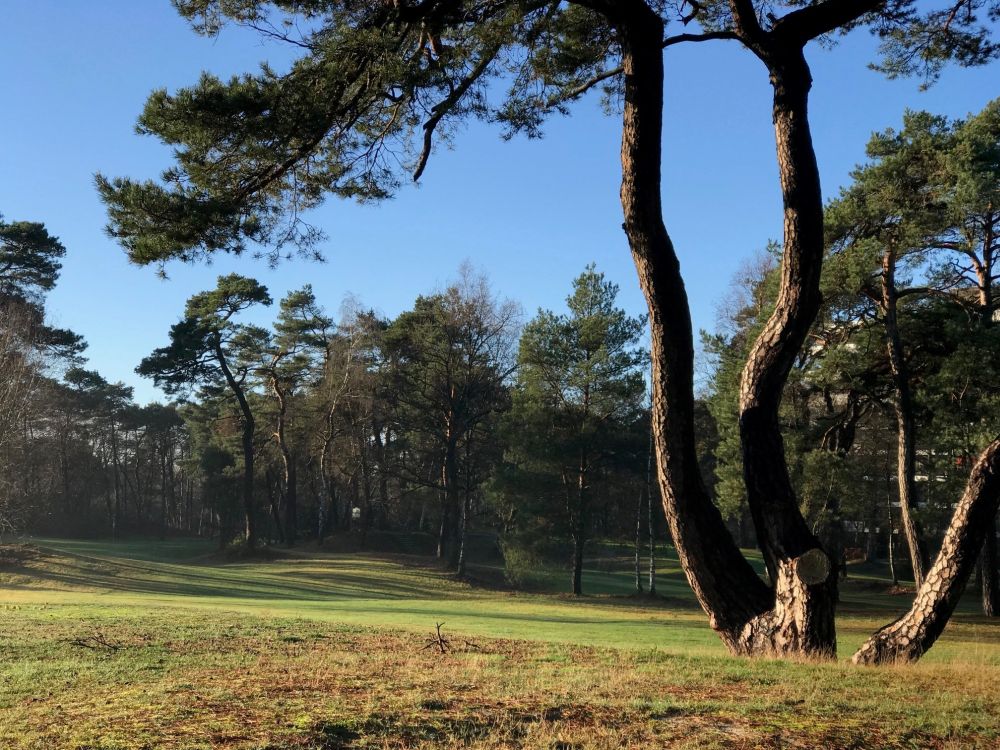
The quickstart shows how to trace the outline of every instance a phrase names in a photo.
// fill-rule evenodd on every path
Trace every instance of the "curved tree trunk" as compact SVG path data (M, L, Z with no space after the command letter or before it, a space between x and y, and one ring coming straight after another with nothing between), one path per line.
M776 608L749 626L746 637L752 641L762 638L777 652L830 656L836 655L835 614L837 577L834 565L803 517L788 472L779 420L779 408L784 386L820 306L819 282L824 248L822 202L819 174L808 124L807 107L812 78L801 47L764 54L774 93L773 112L780 179L784 203L784 244L780 288L775 309L752 348L742 374L740 393L740 430L748 503L760 546L775 588Z
M911 662L916 660L932 646L943 630L960 598L973 571L988 528L1000 505L1000 437L996 437L980 455L971 473L968 483L945 534L941 549L918 591L911 609L896 621L882 628L869 638L853 656L854 663L871 665L895 662Z
M913 412L913 403L908 372L898 327L897 308L897 293L895 285L896 253L890 248L883 254L881 284L881 303L888 358L894 389L894 408L897 424L897 482L901 522L909 553L914 581L918 588L922 585L924 576L924 555L918 526L913 514L915 499L915 430Z
M614 21L622 43L625 93L621 158L623 173L621 195L625 230L649 311L653 389L652 418L658 475L665 513L685 575L712 626L733 653L748 653L741 633L745 624L773 606L772 594L738 549L703 484L695 447L693 379L694 346L687 297L673 245L663 224L660 192L661 138L663 97L662 20L643 3L632 3Z
M654 401L653 422L665 510L683 568L698 599L730 650L738 654L833 656L836 649L834 615L837 592L834 567L803 519L789 479L777 415L783 386L820 305L819 280L823 250L822 196L807 118L807 99L812 80L802 50L806 40L790 43L764 35L759 28L741 37L768 66L774 91L774 120L785 213L785 246L781 288L776 310L751 352L741 385L740 424L749 499L760 543L775 585L771 591L754 573L730 537L702 482L694 447L691 331L689 311L676 257L662 221L659 191L662 112L662 22L643 2L622 9L616 23L622 43L625 83L622 200L626 230L651 315Z

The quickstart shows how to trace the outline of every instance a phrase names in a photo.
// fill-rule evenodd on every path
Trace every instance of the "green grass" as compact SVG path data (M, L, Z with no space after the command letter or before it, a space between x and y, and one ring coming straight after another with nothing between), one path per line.
M33 539L30 546L0 547L0 748L116 750L167 747L252 749L455 746L492 747L1000 747L1000 628L968 610L961 612L926 659L913 668L856 669L843 661L871 630L908 606L907 596L888 596L878 567L859 568L845 587L839 630L842 661L831 665L730 659L696 607L674 557L659 559L658 600L633 597L628 550L608 550L588 568L584 586L595 595L577 599L554 593L517 593L476 588L454 580L421 557L335 554L307 548L269 560L224 560L199 540L118 543ZM438 621L457 650L444 656L422 646ZM543 571L535 585L562 588L566 574Z

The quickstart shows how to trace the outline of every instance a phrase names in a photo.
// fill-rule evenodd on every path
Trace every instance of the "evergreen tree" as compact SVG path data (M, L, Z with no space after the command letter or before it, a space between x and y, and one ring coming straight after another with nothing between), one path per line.
M254 495L254 449L255 419L247 396L247 379L253 368L254 355L259 355L266 345L267 333L258 328L239 323L234 319L239 313L256 304L271 305L271 298L266 289L255 280L235 274L219 277L216 289L194 295L187 302L184 319L170 328L170 343L145 358L135 370L141 375L153 378L154 382L169 393L186 392L198 386L224 383L237 402L240 410L243 469L242 496L247 547L253 549L257 542Z
M618 289L591 265L573 283L573 292L567 299L568 313L541 311L523 330L518 355L519 367L510 424L512 461L523 475L512 482L522 487L526 516L534 516L568 536L572 543L571 568L572 593L582 595L583 556L591 533L594 497L602 473L627 454L641 456L646 436L641 428L645 387L643 371L648 355L639 345L645 323L643 318L629 316L615 305ZM525 481L528 475L541 481Z

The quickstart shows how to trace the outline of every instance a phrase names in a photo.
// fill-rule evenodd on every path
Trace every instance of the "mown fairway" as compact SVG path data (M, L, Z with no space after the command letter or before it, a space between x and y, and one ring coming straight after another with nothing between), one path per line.
M797 664L729 659L694 605L674 561L661 560L660 600L631 599L627 560L603 559L585 580L594 595L578 601L564 596L493 591L455 582L419 558L298 551L269 561L228 562L213 556L211 546L196 542L103 543L36 540L29 546L0 546L0 748L268 748L536 747L541 748L685 747L1000 747L1000 627L965 611L926 660L915 667L872 670L837 664ZM888 596L870 569L846 585L840 629L842 660L873 627L907 604L906 596ZM454 650L444 655L424 645L439 621Z

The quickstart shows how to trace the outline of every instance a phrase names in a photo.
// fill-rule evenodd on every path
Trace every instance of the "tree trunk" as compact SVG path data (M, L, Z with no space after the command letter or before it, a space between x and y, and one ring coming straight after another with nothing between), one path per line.
M235 379L230 369L220 342L216 341L215 348L216 357L229 387L238 401L242 417L241 443L244 461L244 469L242 481L242 497L245 520L245 535L247 547L252 550L257 546L257 535L254 504L254 448L253 443L255 427L254 418L240 383Z
M573 556L571 562L572 575L571 578L572 594L576 596L582 596L583 592L582 587L582 575L585 543L585 539L581 529L578 529L573 535Z
M449 534L449 508L443 490L440 494L441 509L436 550L436 557L440 560L444 560L446 556L447 541Z
M1000 587L998 583L997 563L996 520L995 515L987 524L985 537L980 555L982 611L985 616L992 617L1000 616Z
M811 75L801 48L763 51L762 57L769 70L774 95L773 110L780 180L784 202L784 246L779 293L775 309L752 348L742 374L740 392L740 431L748 502L759 544L775 590L776 608L749 625L745 634L747 651L771 650L775 653L831 657L836 653L835 618L837 579L834 565L803 518L788 472L779 420L779 408L784 386L820 306L819 282L824 248L822 202L819 175L809 129L807 109Z
M463 500L458 543L458 552L456 568L456 574L460 577L465 576L467 565L467 541L469 517L471 510L471 493L467 487Z
M965 588L974 567L988 529L1000 505L1000 436L983 451L972 470L968 483L945 534L941 549L917 593L911 609L896 621L882 628L869 638L854 655L852 660L857 664L877 664L915 661L932 646L945 627Z
M894 531L892 515L892 510L891 495L887 492L886 503L887 501L888 546L887 550L888 556L888 562L891 579L893 586L898 585L898 577L895 566L894 539Z
M319 464L320 479L322 484L327 505L325 515L323 509L323 502L320 502L320 508L318 528L318 543L322 544L324 537L330 530L338 525L339 521L337 504L336 487L328 469L330 448L333 440L333 433L328 420L328 427L321 450Z
M273 391L278 401L278 410L275 437L283 461L285 494L285 516L284 540L288 547L294 546L297 536L297 516L298 507L296 462L288 443L286 433L287 394L279 385L277 378L272 378L271 382Z
M664 28L660 17L641 2L621 11L622 17L614 19L622 47L625 80L623 120L621 198L625 230L649 311L653 394L652 417L659 480L665 513L685 575L712 626L733 653L747 653L740 633L747 622L771 608L773 597L735 545L704 485L695 448L693 369L694 351L689 307L677 257L662 220L661 185L663 78L662 40Z
M275 496L274 483L270 469L267 469L265 473L265 482L267 490L267 495L272 517L278 536L279 543L285 543L285 535L283 529L279 504Z
M161 505L159 537L160 541L165 541L166 537L167 525L167 476L166 463L167 459L165 449L161 457L161 490L160 495Z
M452 569L457 568L459 552L457 541L460 519L457 518L459 509L459 502L457 478L456 446L452 439L452 431L450 425L442 469L443 500L444 505L438 556L446 559L448 567Z
M637 593L643 593L641 562L641 538L643 515L643 500L644 494L641 488L637 497L635 534L634 557L634 578L635 588Z
M652 498L652 462L653 444L652 431L650 431L650 440L647 458L646 480L647 514L647 522L649 553L648 580L648 596L655 596L656 590L655 532L655 528Z
M913 407L908 370L905 360L898 327L897 308L897 293L895 285L896 252L890 247L882 257L881 302L888 358L894 387L894 407L897 424L897 482L902 528L908 547L914 581L918 588L922 585L924 574L924 560L919 531L913 512L915 500L915 448Z
M464 450L465 467L463 493L458 545L458 552L456 572L459 577L465 576L467 563L467 539L471 506L472 489L471 484L471 450L472 440L471 435L467 435Z

